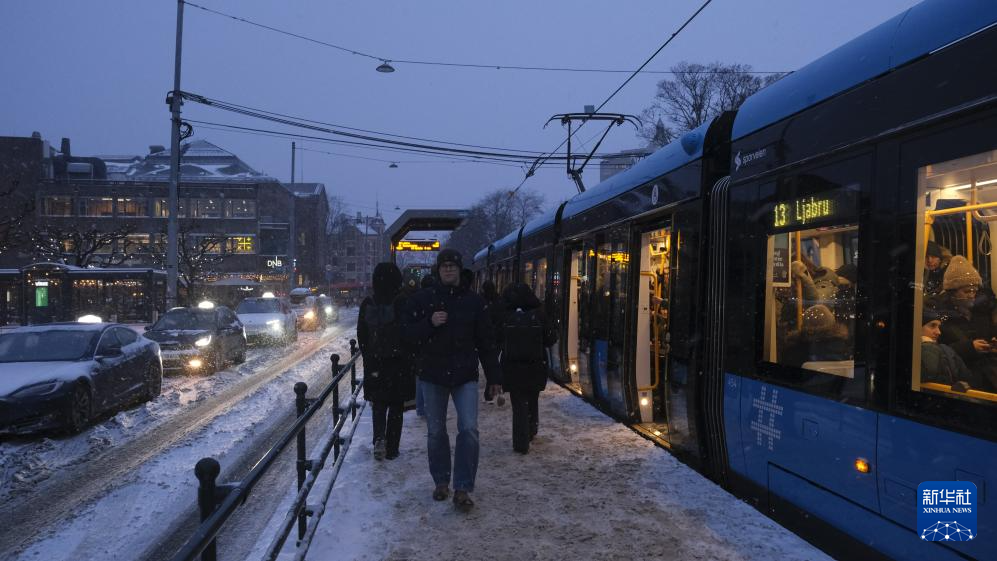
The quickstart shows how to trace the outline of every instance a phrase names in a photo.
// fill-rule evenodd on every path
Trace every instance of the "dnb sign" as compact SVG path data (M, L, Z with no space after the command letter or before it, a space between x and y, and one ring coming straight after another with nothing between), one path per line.
M920 538L926 541L971 541L977 536L977 488L974 483L963 481L929 481L919 484L917 496L918 504L917 519Z

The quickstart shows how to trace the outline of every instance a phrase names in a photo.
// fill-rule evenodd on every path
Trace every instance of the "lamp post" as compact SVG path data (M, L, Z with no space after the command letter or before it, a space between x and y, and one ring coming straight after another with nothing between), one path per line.
M177 0L177 29L176 33L174 87L169 100L171 108L171 158L168 203L167 248L166 268L167 272L166 301L166 308L169 309L177 305L178 257L178 193L180 158L181 98L180 89L183 15L184 0Z

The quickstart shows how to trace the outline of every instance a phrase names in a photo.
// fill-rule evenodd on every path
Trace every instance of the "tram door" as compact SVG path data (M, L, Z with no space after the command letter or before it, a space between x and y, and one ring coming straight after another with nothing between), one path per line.
M640 428L647 433L665 441L669 440L669 398L667 389L669 378L669 332L672 261L671 228L661 228L641 234L640 263L635 358L635 368Z
M575 391L591 396L592 390L590 379L588 339L585 335L587 328L589 283L586 251L582 247L571 251L568 288L568 320L566 342L567 365L570 378L568 386Z

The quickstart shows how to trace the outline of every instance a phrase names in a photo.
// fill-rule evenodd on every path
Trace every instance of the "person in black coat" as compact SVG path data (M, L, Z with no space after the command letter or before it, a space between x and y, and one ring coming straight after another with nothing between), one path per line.
M467 511L474 505L468 493L473 491L479 455L479 442L477 425L479 360L493 392L501 392L501 375L493 339L493 330L482 297L460 286L462 259L457 250L445 249L437 255L438 284L415 294L408 302L405 313L404 336L411 348L418 349L417 374L423 395L427 427L427 449L431 474L436 486L432 496L436 500L445 500L449 495L449 484L453 473L454 503L458 510ZM458 430L452 465L450 443L446 427L447 407L452 398L456 410Z
M557 334L553 323L548 321L540 302L529 286L523 283L517 283L504 290L505 312L502 328L502 347L501 364L503 372L503 388L511 393L513 445L515 451L524 454L528 453L530 442L538 431L538 394L545 389L549 367L546 349L557 341Z
M400 270L393 263L380 263L375 268L372 282L375 294L366 298L361 304L357 326L358 343L364 360L364 398L371 403L373 422L373 445L375 460L398 458L403 419L404 402L415 397L415 383L411 362L411 357L402 341L401 329L405 297L401 294L402 278Z
M484 299L486 304L486 309L495 333L495 338L496 348L501 348L501 327L505 304L501 296L499 295L495 285L492 281L487 280L482 283L481 290L481 295ZM483 395L484 402L493 403L497 397L498 397L500 406L504 403L501 396L494 396L490 392L487 386Z

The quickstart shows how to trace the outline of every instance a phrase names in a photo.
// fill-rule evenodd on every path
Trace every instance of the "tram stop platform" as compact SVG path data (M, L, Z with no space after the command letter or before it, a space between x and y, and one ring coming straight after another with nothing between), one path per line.
M472 512L458 513L450 500L435 503L431 496L434 486L428 470L425 423L412 411L406 412L399 459L378 461L372 457L370 409L366 409L308 553L307 561L375 560L379 561L438 560L736 560L827 560L831 558L675 459L672 455L552 382L539 401L540 429L527 456L512 452L510 406L479 403L480 457ZM456 434L456 415L451 402L448 429L452 442Z

